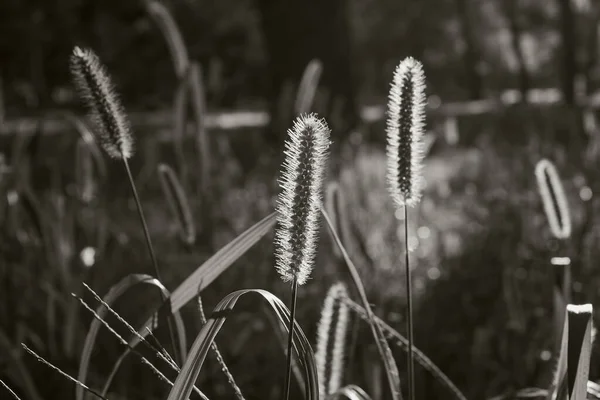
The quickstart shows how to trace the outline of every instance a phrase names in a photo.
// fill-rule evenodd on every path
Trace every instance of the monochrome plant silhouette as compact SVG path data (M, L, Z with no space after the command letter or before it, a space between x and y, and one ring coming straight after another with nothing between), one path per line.
M291 282L292 290L290 327L288 335L287 368L285 387L285 398L288 399L291 371L292 335L298 286L306 283L310 275L316 254L321 212L323 186L330 141L330 131L325 121L312 114L300 116L296 119L292 128L288 130L288 137L285 143L285 156L279 178L280 191L277 201L277 225L275 233L275 244L276 268L284 282Z
M413 340L412 287L411 273L409 260L408 231L408 208L416 205L420 200L424 184L422 173L425 146L423 141L426 98L425 97L425 77L422 64L413 58L409 57L401 62L395 70L388 100L387 137L387 178L390 194L398 213L404 212L405 253L407 312L407 328L409 344L408 359L408 385L409 399L414 400Z

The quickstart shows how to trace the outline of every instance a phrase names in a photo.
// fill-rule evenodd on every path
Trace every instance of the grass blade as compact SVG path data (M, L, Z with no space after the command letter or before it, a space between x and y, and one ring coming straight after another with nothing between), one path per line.
M551 399L585 400L587 395L587 390L592 343L592 320L593 308L591 304L579 305L568 304L566 308L567 313L564 325L560 353L556 372L550 394Z
M191 392L193 384L198 377L204 361L213 341L225 322L228 315L232 313L236 304L241 297L247 294L254 293L262 296L278 319L282 328L286 330L290 320L289 311L282 301L268 291L256 289L248 289L234 292L226 296L215 308L206 325L202 328L193 344L188 358L176 380L167 400L187 400ZM298 361L304 370L308 400L318 400L317 372L312 349L308 340L299 325L295 322L293 330L293 345Z
M340 250L360 296L364 308L369 318L369 324L381 358L384 364L393 400L401 399L400 383L399 372L391 351L384 335L379 325L375 321L375 316L371 308L363 285L357 270L347 253L334 229L334 227L325 210L322 208L322 213L333 236Z
M310 112L313 105L323 67L321 61L317 59L313 59L307 65L303 74L298 90L295 102L294 108L296 115L306 114Z
M247 230L221 249L199 267L182 283L173 292L170 298L171 302L171 309L173 313L177 312L186 304L193 299L205 288L211 283L223 272L248 250L260 240L272 227L275 223L276 219L276 213L272 213ZM149 333L145 328L152 329L154 326L153 321L157 319L154 316L147 320L140 332L141 336L145 336ZM139 343L139 339L135 338L130 344L132 347Z
M350 400L371 400L371 397L361 388L355 385L347 385L326 398L329 400L337 399L341 397L345 397Z
M467 399L451 380L419 349L413 346L413 353L416 362L420 365L453 394L456 399L463 400ZM385 322L385 321L376 316L374 318L376 322L381 328L387 339L392 340L394 344L395 344L404 351L408 351L409 347L408 340ZM369 323L369 318L366 310L360 305L348 298L342 299L348 306L354 312L365 322Z

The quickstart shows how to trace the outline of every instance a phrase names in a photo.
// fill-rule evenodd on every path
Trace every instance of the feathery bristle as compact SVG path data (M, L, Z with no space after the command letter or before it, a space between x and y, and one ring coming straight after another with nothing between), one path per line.
M133 146L129 124L107 72L97 56L91 50L75 47L70 59L70 66L75 85L81 98L89 108L90 116L98 131L101 144L110 157L117 158L128 158L132 156Z
M288 130L288 138L285 144L285 156L279 181L281 189L277 202L278 224L275 235L276 253L276 267L283 280L287 282L296 279L299 285L306 283L311 271L316 253L325 169L330 141L330 131L325 121L317 118L314 113L296 118L292 129Z
M537 164L535 168L535 175L537 180L538 188L552 234L558 239L567 239L571 234L571 219L564 189L556 168L552 162L546 159L542 159Z
M389 95L387 129L388 181L390 192L395 204L399 207L416 205L420 199L424 183L422 175L422 166L424 154L423 134L426 102L425 93L425 78L422 64L410 56L401 62L395 71Z

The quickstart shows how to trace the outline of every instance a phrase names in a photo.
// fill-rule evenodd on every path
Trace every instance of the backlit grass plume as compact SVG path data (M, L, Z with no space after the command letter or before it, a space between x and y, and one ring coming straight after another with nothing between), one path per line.
M348 297L347 289L343 283L339 282L331 286L324 301L317 330L317 347L315 355L317 366L318 379L320 398L325 398L329 395L336 392L341 387L343 375L345 347L349 316L349 309L343 299ZM329 373L329 380L326 380L328 355L330 356ZM335 330L331 329L335 318L336 321ZM332 345L329 340L333 333ZM328 352L331 346L332 352ZM338 306L336 309L336 302Z
M543 205L552 234L558 239L566 239L570 237L572 228L570 214L563 186L555 165L550 161L546 159L542 159L536 164L535 173L539 192L542 199Z
M277 202L278 222L275 239L276 247L276 267L283 280L287 282L296 280L299 285L305 284L309 277L315 256L317 244L325 169L330 141L330 131L325 121L317 118L314 113L297 118L292 129L288 130L288 139L285 144L285 159L283 163L279 181L281 189Z
M92 50L75 47L70 59L70 67L78 93L85 102L90 112L90 116L96 127L100 141L108 155L114 158L130 158L133 152L133 141L130 132L130 126L119 100L115 92L110 78L105 68Z
M413 337L412 296L412 284L409 260L408 238L408 207L416 205L420 199L424 184L422 176L422 166L426 148L424 143L425 93L425 77L422 64L410 56L401 62L395 71L389 94L387 129L387 177L390 193L393 201L399 212L404 212L406 293L407 303L407 327L409 346L407 363L408 375L408 400L414 400Z
M426 98L425 97L425 77L422 64L410 56L399 64L394 73L393 80L389 94L387 128L388 183L392 198L397 206L413 206L417 204L420 198L424 183L422 176L422 164L424 156L424 149L423 138Z
M285 156L279 179L281 191L278 197L277 206L278 225L275 234L275 244L276 268L284 282L292 282L292 289L290 310L291 314L288 335L287 360L287 371L285 379L284 399L288 400L289 396L291 373L292 339L298 286L304 284L308 279L315 259L321 213L322 195L330 136L330 131L325 121L312 114L299 116L295 121L293 128L288 130L288 138L285 144Z

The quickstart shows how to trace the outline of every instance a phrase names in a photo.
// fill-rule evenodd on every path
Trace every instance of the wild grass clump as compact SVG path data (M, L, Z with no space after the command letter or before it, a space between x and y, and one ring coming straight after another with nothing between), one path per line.
M231 228L238 235L206 257L194 251L200 247L191 194L204 205L216 207L209 184L210 164L201 160L198 189L193 191L183 151L176 151L178 171L161 161L152 176L161 188L186 251L186 263L199 265L172 290L166 287L161 274L175 268L155 249L129 160L133 159L133 133L106 69L92 51L76 47L71 57L71 70L92 124L65 114L81 135L76 150L74 202L64 192L60 180L54 180L50 196L35 193L27 167L34 161L34 138L18 138L8 174L24 177L1 187L7 241L22 250L20 261L33 254L30 264L48 264L36 270L21 268L11 259L11 268L3 267L3 292L24 298L15 309L3 307L0 317L8 331L0 330L0 348L9 356L19 393L0 382L9 395L42 398L20 354L24 351L76 387L75 398L118 399L117 392L127 395L132 381L117 387L116 382L138 365L125 360L140 362L158 379L152 389L162 389L167 400L216 397L223 394L200 378L209 354L213 354L229 395L241 400L255 396L254 384L240 376L256 348L282 351L276 373L264 377L272 398L302 397L312 400L342 397L380 400L384 373L391 399L432 397L466 399L465 388L471 398L537 397L583 399L594 386L588 383L594 329L591 304L575 304L594 297L576 290L574 280L584 275L574 239L588 233L579 231L576 206L566 200L574 185L566 179L564 189L553 165L537 152L523 151L501 156L484 143L473 153L457 153L440 164L428 159L425 126L425 76L422 64L411 57L402 61L394 73L389 97L386 152L358 153L355 164L329 180L330 130L326 121L313 114L300 114L288 131L276 194L263 188L256 191L274 199L255 222ZM104 164L97 142L111 158L122 160L154 276L143 274L144 264L129 266L133 271L100 295L91 287L94 275L102 275L110 250L132 246L108 218L102 225L110 238L93 243L101 257L80 271L79 250L93 246L78 237L78 211L102 208L106 201L112 171ZM187 124L185 108L188 88L194 97L198 156L209 158L209 142L204 128L205 108L199 65L191 62L173 19L159 2L147 1L146 5L167 37L180 84L173 113L175 138L183 150ZM290 309L271 291L244 287L220 297L211 312L205 313L204 300L210 286L274 230L274 249L264 246L257 252L264 266L274 260L275 267L262 272L254 261L242 265L264 287L277 276L291 288ZM335 276L336 282L326 295L316 333L316 352L303 329L305 300L318 294L321 276ZM144 287L159 291L161 301L134 323L117 311L117 304ZM311 62L298 91L295 112L307 111L314 105L321 69L319 61ZM93 368L101 345L100 330L108 332L120 344L116 359L106 356L102 368ZM203 209L200 230L216 235L215 218ZM11 321L32 321L42 314L40 336ZM225 345L215 341L227 321L238 322ZM533 195L536 177L548 223L539 220L539 198ZM186 319L194 319L198 328L190 347ZM319 239L323 221L330 233L327 250ZM261 311L239 307L251 299L261 301ZM59 357L78 360L77 369L54 361ZM170 346L162 345L160 331L163 326L168 329ZM561 302L555 302L553 315L547 309L559 291ZM404 281L396 269L404 255ZM394 327L406 321L406 338ZM31 307L33 317L23 318L22 307ZM234 204L250 208L248 196ZM559 340L561 347L551 352L552 338ZM397 360L406 357L406 369L398 369ZM193 315L186 314L186 305L196 303ZM399 314L400 298L406 302L406 311ZM500 376L497 364L513 375ZM403 252L398 252L397 239L404 240ZM549 273L547 260L559 267ZM22 286L23 282L37 282L34 288ZM429 237L435 243L423 251ZM336 262L328 264L327 253ZM366 334L359 322L367 324Z

